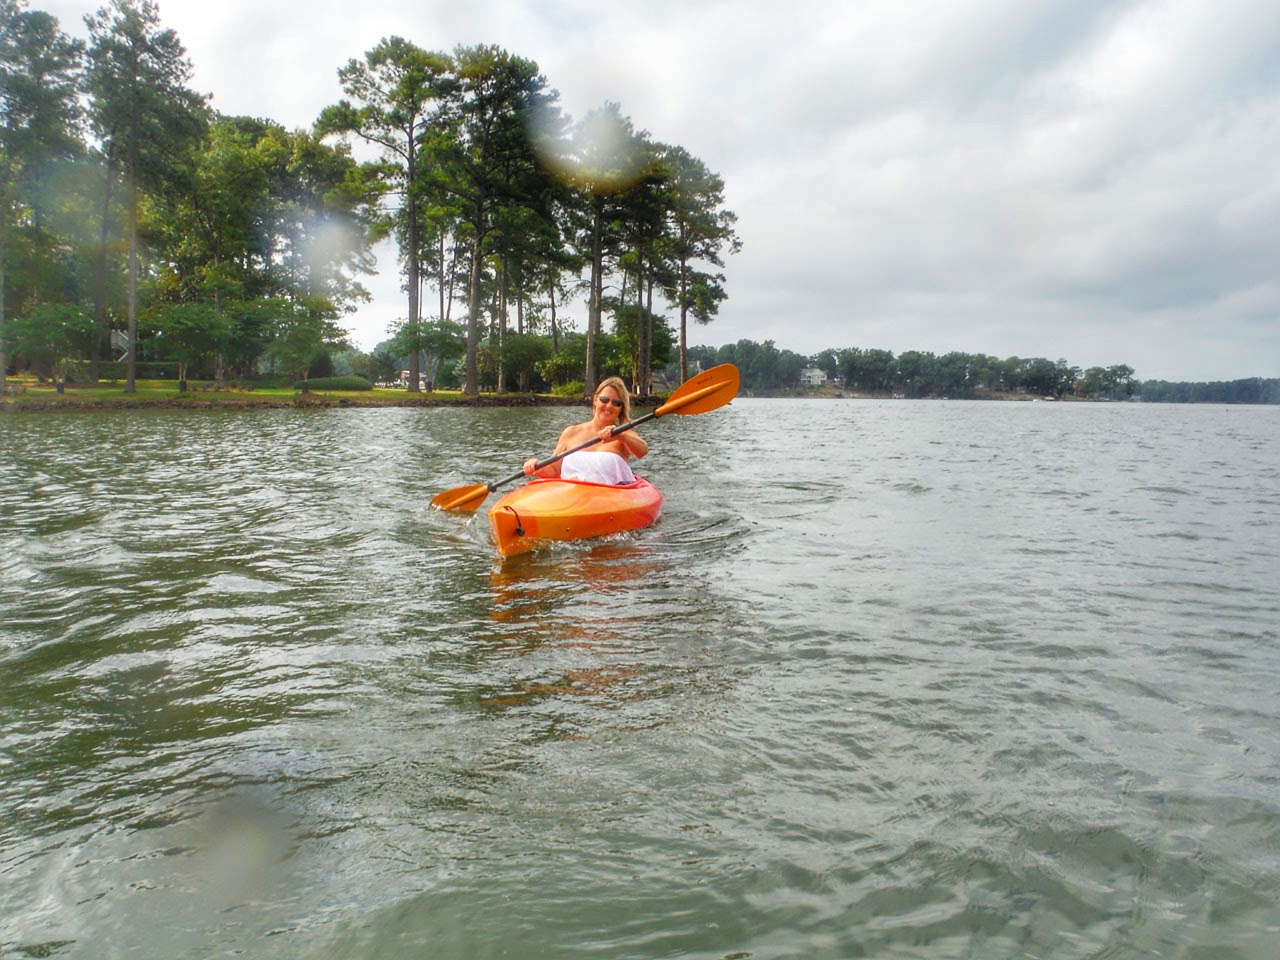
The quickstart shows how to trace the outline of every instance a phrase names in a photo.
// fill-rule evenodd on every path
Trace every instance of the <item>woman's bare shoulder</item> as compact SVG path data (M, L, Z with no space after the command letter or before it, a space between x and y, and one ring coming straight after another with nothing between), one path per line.
M579 423L566 426L560 435L557 445L558 449L562 450L579 442L583 439L585 434L589 432L590 423Z

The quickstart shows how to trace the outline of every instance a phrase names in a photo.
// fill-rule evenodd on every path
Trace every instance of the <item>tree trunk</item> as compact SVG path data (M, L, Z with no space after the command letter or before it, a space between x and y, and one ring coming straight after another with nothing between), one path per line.
M556 283L553 275L548 286L549 290L550 310L550 323L553 352L559 353L559 333L557 321L556 304Z
M479 331L481 260L483 236L478 233L473 242L472 260L470 273L467 334L466 369L463 394L473 396L478 394L478 367L477 358Z
M687 357L687 264L680 264L679 281L680 326L679 337L679 362L678 383L683 384L686 380L688 364Z
M406 166L407 175L405 201L407 221L406 249L407 253L408 323L415 348L409 352L409 393L417 393L420 389L420 366L419 351L416 346L421 338L419 296L419 260L420 254L418 240L417 204L413 197L416 165L414 131L411 125L407 141Z
M591 264L589 310L584 377L584 392L589 396L594 394L596 384L595 339L600 327L603 261L602 238L603 199L597 195L594 199L594 213L592 223L591 252Z
M129 181L129 247L127 311L128 335L127 374L125 392L131 394L136 392L137 319L138 243L137 233L138 229L136 173L131 173Z
M501 256L499 263L499 268L496 315L497 369L497 388L500 393L508 392L507 366L504 359L508 321L508 285L509 279L506 256Z
M439 318L442 322L447 320L445 300L446 295L445 286L446 269L444 239L444 234L442 230L438 243L439 283L438 291L439 297Z
M458 247L455 242L449 261L448 276L448 286L447 301L442 292L442 320L450 320L452 315L452 306L454 299L455 279L458 257Z
M642 260L638 260L636 291L637 325L637 355L636 392L643 396L648 376L650 346L644 299L646 276Z
M7 364L7 358L4 347L4 329L6 320L4 291L6 279L5 273L7 245L7 231L4 242L0 242L0 396L4 393L5 387Z
M517 331L521 336L526 332L525 327L524 311L525 293L523 281L524 272L522 268L520 274L521 280L517 286L516 295L516 307Z
M654 326L653 301L654 279L650 277L647 283L647 302L644 314L645 322L645 348L641 387L643 397L653 396L653 344Z

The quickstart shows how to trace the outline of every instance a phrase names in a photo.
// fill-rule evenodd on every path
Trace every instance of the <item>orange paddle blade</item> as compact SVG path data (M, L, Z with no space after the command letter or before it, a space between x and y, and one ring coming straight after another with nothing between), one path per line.
M737 394L740 381L739 371L732 363L725 363L706 370L682 384L654 413L660 417L672 412L685 415L709 412L729 403Z
M490 492L489 486L482 484L465 486L451 489L438 494L431 499L431 505L439 509L451 512L475 512L482 504Z

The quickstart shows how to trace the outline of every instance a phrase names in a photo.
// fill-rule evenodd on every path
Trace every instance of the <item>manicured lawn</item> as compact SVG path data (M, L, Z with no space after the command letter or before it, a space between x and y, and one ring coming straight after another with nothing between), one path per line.
M484 394L478 397L463 397L458 390L440 390L413 395L403 388L376 387L371 390L341 391L310 391L304 394L289 387L249 387L233 384L216 391L211 381L189 381L187 392L179 392L176 381L136 379L134 394L125 393L125 381L103 381L96 385L68 384L61 395L51 382L41 382L29 377L10 377L6 379L7 391L0 401L5 409L20 410L130 408L150 406L204 408L224 406L229 408L309 406L498 405L568 405L580 403L575 399L528 394Z
M332 403L370 405L428 401L439 402L457 401L461 395L456 391L439 391L419 394L416 399L402 388L376 388L365 391L311 391L305 395L289 387L261 387L227 386L218 391L210 381L189 381L187 392L179 392L176 381L137 379L135 393L125 393L125 381L103 381L96 385L68 384L60 395L54 384L23 377L9 377L3 403L19 408L143 406L208 406L224 404L230 406L259 406Z

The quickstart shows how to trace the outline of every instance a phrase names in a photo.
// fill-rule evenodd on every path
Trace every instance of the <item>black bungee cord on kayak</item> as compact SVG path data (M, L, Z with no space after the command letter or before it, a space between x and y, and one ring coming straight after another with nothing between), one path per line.
M517 511L511 505L504 505L503 509L510 512L516 518L516 527L514 532L518 536L524 536L525 532L522 522Z

